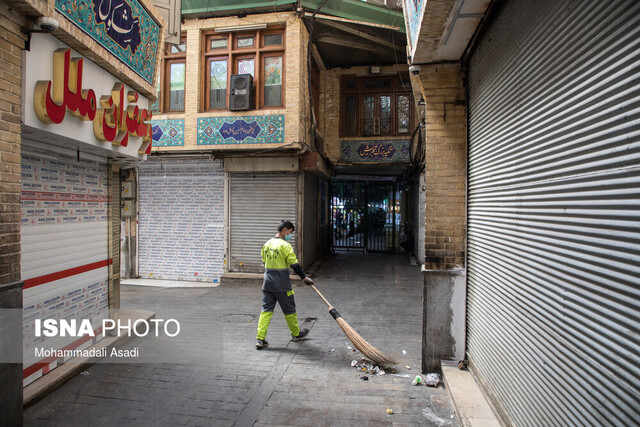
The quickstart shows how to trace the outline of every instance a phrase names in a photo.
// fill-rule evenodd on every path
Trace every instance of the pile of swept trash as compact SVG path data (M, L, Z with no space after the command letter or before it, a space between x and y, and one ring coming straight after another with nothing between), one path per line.
M352 360L351 365L360 371L366 373L373 375L385 375L386 371L379 366L372 364L374 363L364 358L359 361L355 360Z
M375 375L384 375L388 372L392 372L391 375L397 377L411 379L413 375L407 374L398 374L391 368L384 368L376 365L365 357L359 360L352 360L351 366L366 374ZM433 387L437 387L441 381L441 376L437 373L430 373L423 377L417 374L411 383L415 386L423 384ZM368 380L368 377L364 376L362 380ZM405 367L409 370L409 366Z

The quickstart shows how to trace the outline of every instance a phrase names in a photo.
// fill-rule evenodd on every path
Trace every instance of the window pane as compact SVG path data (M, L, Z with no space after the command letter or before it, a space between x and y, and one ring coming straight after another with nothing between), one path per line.
M254 45L254 37L252 36L250 37L241 37L237 39L237 47L240 48L253 47Z
M170 100L169 111L180 111L184 110L185 69L185 63L172 63L170 66Z
M254 60L255 59L252 58L248 59L239 59L238 62L238 74L251 74L254 78Z
M210 95L209 108L213 109L226 108L227 75L227 60L213 60L210 64Z
M264 106L277 106L282 105L282 57L265 57L264 70L265 70L264 83Z
M363 114L363 133L366 135L373 135L375 127L374 125L375 111L375 97L371 96L364 97Z
M357 135L357 96L349 96L346 98L345 113L345 121L346 119L345 128L345 133L348 135Z
M405 95L400 95L398 98L398 133L409 133L410 119L410 109L409 96Z
M265 46L282 45L282 34L268 34L270 35L265 35Z
M186 43L184 42L180 43L182 44L176 45L171 44L170 53L172 54L185 53L186 51Z
M388 79L372 79L368 80L364 80L363 85L364 89L391 89L392 83L392 81Z
M391 96L385 95L380 97L380 134L388 134L392 133L392 127L391 104Z
M222 49L227 47L227 39L212 39L210 43L210 49Z
M357 81L355 80L345 80L345 90L356 90L357 88Z

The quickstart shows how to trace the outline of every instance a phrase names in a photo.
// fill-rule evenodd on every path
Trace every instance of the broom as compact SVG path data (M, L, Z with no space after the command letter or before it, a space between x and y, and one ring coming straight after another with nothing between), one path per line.
M396 364L393 360L378 350L359 335L342 317L321 293L317 289L314 285L309 285L320 297L327 304L329 312L336 321L344 333L361 353L379 366L386 366Z

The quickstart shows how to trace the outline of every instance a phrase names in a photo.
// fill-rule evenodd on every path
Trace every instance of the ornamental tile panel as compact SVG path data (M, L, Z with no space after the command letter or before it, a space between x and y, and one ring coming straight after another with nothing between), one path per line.
M284 115L272 115L268 116L217 117L198 119L198 145L244 144L280 143L284 143Z
M152 120L152 147L169 146L184 146L184 119L177 119L175 120Z
M413 49L417 42L424 13L427 1L425 0L404 0L405 16L408 21L406 26L408 31L410 45Z
M160 32L160 28L142 5L136 0L55 0L55 8L84 32L91 37L149 83L153 82Z
M353 163L360 162L410 162L410 152L411 140L389 140L365 141L359 140L357 141L341 141L341 151L340 160Z

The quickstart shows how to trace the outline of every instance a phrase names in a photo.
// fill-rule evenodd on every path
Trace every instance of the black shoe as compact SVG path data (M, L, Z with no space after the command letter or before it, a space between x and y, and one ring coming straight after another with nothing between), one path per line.
M304 338L309 332L309 330L307 329L302 329L297 336L293 336L292 334L292 341L298 341L304 339Z
M265 348L270 344L265 340L257 339L257 341L255 345L256 349L260 350L261 349Z

